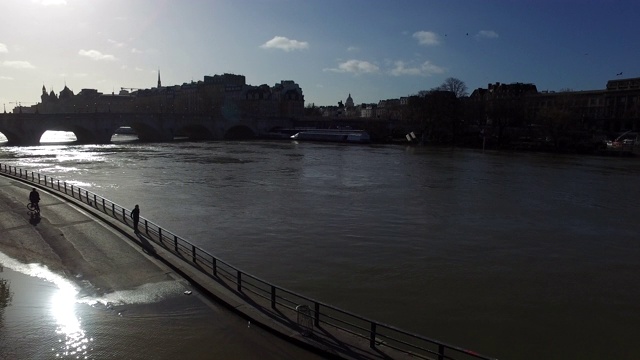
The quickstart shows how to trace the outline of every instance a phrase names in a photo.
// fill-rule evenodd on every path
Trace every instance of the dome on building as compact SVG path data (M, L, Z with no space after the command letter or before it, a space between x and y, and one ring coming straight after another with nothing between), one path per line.
M348 107L354 107L354 102L351 96L351 94L350 93L345 103L345 106Z

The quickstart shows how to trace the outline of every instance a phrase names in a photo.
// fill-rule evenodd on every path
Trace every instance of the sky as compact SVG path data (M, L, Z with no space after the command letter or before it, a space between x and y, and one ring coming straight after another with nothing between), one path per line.
M306 105L336 105L351 95L356 105L412 95L437 87L450 77L462 80L470 93L491 83L534 83L540 91L605 89L607 80L640 77L640 37L637 24L640 17L640 1L634 0L387 0L0 0L0 103L9 111L18 103L28 106L40 101L42 85L58 94L66 85L76 93L87 87L108 94L124 88L151 88L156 86L159 70L163 87L201 80L207 75L229 73L245 75L247 84L272 86L283 80L293 80L302 88Z

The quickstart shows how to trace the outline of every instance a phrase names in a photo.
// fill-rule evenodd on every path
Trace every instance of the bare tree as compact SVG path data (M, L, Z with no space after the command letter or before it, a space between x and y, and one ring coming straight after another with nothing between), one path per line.
M464 96L468 95L467 91L467 87L465 83L457 78L449 77L438 87L437 86L436 90L447 91L453 92L457 98L465 97Z

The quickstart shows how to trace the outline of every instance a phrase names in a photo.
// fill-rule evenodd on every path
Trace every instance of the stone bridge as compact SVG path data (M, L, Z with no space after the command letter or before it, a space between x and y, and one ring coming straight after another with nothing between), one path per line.
M0 114L0 133L4 134L8 141L8 145L38 145L42 136L47 130L74 132L78 143L85 144L99 144L110 143L113 135L119 127L130 127L136 132L140 141L151 142L170 141L177 137L184 137L195 140L216 140L260 137L275 129L293 127L294 120L289 118L229 118L222 116L214 116L190 114L136 113L97 113L44 114L10 113Z

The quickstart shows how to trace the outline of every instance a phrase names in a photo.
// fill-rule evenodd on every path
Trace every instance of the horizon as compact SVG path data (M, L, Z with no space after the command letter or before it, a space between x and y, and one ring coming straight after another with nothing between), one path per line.
M437 87L451 76L466 83L468 93L495 83L532 83L541 91L584 91L605 89L607 81L640 77L635 61L640 55L640 41L635 35L635 20L640 13L640 3L629 1L532 1L450 2L411 0L401 2L353 0L346 2L336 0L298 2L290 0L197 1L181 2L142 0L135 1L115 0L5 0L0 17L0 87L0 101L7 109L39 103L42 86L58 94L66 85L77 94L82 88L95 89L103 94L117 93L123 88L154 88L160 71L163 87L203 80L204 76L227 73L245 75L247 85L274 85L283 80L292 80L302 88L306 105L334 106L351 95L356 105L409 96Z

